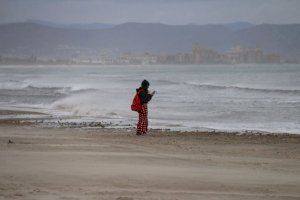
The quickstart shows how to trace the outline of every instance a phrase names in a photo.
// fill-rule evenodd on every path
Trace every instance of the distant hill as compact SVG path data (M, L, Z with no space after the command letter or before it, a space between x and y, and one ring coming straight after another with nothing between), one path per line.
M29 23L33 23L47 26L57 28L77 29L95 30L100 29L106 29L111 28L116 25L103 23L98 23L82 24L78 23L68 24L60 24L47 21L39 20L28 20L25 22Z
M250 28L254 26L255 26L255 25L248 22L233 22L235 23L231 23L223 24L223 25L232 30L235 31L246 29Z
M277 25L267 24L261 24L263 25L258 25L251 28L242 30L235 32L235 38L234 43L239 44L243 46L254 47L259 47L263 49L268 52L273 52L281 54L289 58L299 58L300 54L300 24Z
M103 53L139 52L164 53L189 52L192 47L196 43L202 46L214 49L220 51L224 51L234 46L239 45L246 47L258 47L267 52L274 52L279 53L288 58L300 58L300 24L280 25L263 24L261 25L240 24L240 26L231 24L219 25L168 25L156 23L126 23L102 29L94 29L57 27L47 24L24 22L26 23L15 23L0 25L0 54L23 55L32 55L57 58L68 58L80 55L86 55L92 57L96 57Z

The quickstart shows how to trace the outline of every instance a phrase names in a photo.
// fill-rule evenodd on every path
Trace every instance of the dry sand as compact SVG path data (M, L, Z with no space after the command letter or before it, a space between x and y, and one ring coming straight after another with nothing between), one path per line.
M0 127L0 199L26 199L30 200L39 199L51 200L56 199L68 200L87 199L114 199L118 200L147 199L203 199L208 200L225 199L281 199L300 199L300 137L288 135L276 136L222 134L165 132L152 130L148 136L134 136L134 130L126 129L82 129L54 128L50 129L16 125L2 125Z

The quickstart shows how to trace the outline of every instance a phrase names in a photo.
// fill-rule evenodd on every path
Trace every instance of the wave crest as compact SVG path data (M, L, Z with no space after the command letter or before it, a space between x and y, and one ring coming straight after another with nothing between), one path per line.
M280 89L276 89L258 88L242 87L238 86L227 86L208 84L202 84L191 82L184 82L185 85L189 85L194 86L200 88L214 90L227 90L229 89L242 91L249 92L255 92L272 93L291 94L296 94L300 95L300 90L295 89L295 90Z

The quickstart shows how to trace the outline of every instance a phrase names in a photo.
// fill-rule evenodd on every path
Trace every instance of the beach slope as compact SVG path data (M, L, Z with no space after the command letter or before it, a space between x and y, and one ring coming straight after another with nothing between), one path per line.
M137 137L132 129L100 129L42 128L18 125L0 125L0 199L63 199L67 200L86 199L112 199L121 200L144 199L223 199L266 199L300 199L300 137L296 135L244 135L213 133L189 133L167 132L151 130L150 135Z

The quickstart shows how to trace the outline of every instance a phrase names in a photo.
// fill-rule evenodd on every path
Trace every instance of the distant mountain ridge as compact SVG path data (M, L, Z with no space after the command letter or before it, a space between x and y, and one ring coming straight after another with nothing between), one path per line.
M222 24L225 26L229 28L234 31L236 31L250 28L254 26L255 26L255 25L248 22L233 22L235 23L230 23Z
M290 59L296 59L300 57L300 24L276 25L269 24L255 25L248 23L232 24L186 25L169 25L157 23L135 23L131 22L117 25L107 28L100 28L96 29L53 26L39 23L23 22L25 23L15 23L0 25L0 55L34 55L43 57L64 58L75 57L79 55L84 55L92 57L96 57L102 54L129 52L170 53L185 52L189 52L194 44L198 44L201 46L214 49L218 51L225 51L235 46L251 47L260 48L264 51L278 53Z
M47 26L57 28L61 28L76 29L91 30L104 29L111 28L116 25L113 24L101 23L91 23L85 24L79 23L65 24L61 24L48 21L40 20L27 20L26 23L33 23Z
M51 21L37 20L32 19L24 21L27 23L33 23L47 26L57 28L62 28L81 29L93 30L100 29L104 29L111 28L119 24L98 23L86 23L88 24L79 23L65 24L50 22ZM231 23L221 24L234 31L239 30L245 29L253 26L255 25L248 22L235 22ZM221 25L219 24L211 24L214 25ZM191 24L189 25L194 25L198 26L195 24Z

